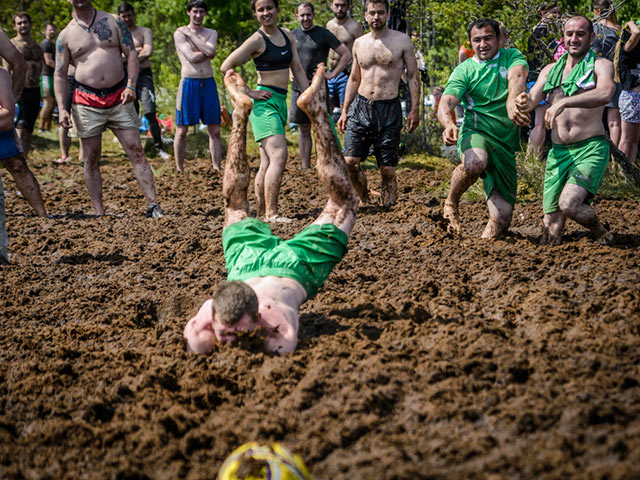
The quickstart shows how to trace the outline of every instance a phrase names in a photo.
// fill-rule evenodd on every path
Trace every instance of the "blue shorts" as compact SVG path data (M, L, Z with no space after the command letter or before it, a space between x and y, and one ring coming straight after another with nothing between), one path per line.
M178 91L176 101L176 124L181 126L192 125L196 125L201 122L206 125L220 124L221 120L220 111L220 106L216 83L213 77L200 79L196 78L182 78L178 87Z
M349 76L344 71L332 79L328 80L328 85L329 105L336 105L336 98L340 99L339 100L338 106L341 106L344 102L346 88Z
M20 150L18 148L16 143L15 134L13 128L11 130L0 132L0 159L9 158L20 154Z

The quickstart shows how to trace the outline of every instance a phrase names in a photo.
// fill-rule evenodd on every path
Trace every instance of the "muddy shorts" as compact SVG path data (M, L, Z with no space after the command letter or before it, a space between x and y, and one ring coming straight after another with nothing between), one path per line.
M610 148L608 141L602 135L567 145L553 144L547 158L545 173L543 193L543 210L545 214L555 212L559 210L558 202L565 185L569 183L577 185L588 191L586 203L591 203L600 186L609 160Z
M258 85L256 90L264 90L272 92L271 98L262 100L253 100L253 108L249 118L252 128L254 138L256 142L274 135L284 135L287 118L287 106L286 102L287 92L280 88Z
M12 129L8 131L4 131L0 132L0 160L3 159L12 157L17 155L21 153L17 143L16 138L15 131Z
M54 97L53 76L46 76L42 75L40 78L40 94L42 98Z
M254 218L246 218L241 221L232 224L225 228L222 235L224 256L228 273L227 281L243 281L257 277L272 276L295 279L306 289L308 299L314 297L336 264L341 261L347 250L348 236L333 224L312 224L291 239L284 241L272 233L268 224Z
M301 92L293 88L292 87L291 94L291 99L290 104L289 115L288 119L290 123L303 124L309 124L311 123L309 118L304 111L302 111L296 104L297 100L301 94ZM329 105L329 100L327 96L327 112L330 112Z
M640 92L625 90L620 95L619 104L621 119L628 123L633 123L637 124L640 123Z
M102 133L108 128L112 129L129 130L137 130L140 124L139 119L136 113L133 103L128 103L123 105L119 103L109 109L97 108L79 104L73 104L71 112L72 127L69 131L69 137L86 138L92 137Z
M176 102L176 124L181 126L202 124L207 125L219 125L221 121L220 106L216 83L213 77L203 78L191 78L185 77L180 80Z
M140 68L140 70L136 86L137 101L141 102L144 114L155 114L156 110L155 95L154 82L151 67ZM136 111L139 104L136 101Z
M400 101L398 97L388 100L370 101L358 94L349 109L343 151L344 156L355 157L363 160L367 157L372 144L378 167L387 166L393 167L397 166L400 155L399 151L400 135L402 127L402 111Z
M460 131L457 147L459 157L462 158L464 152L469 149L474 148L478 148L487 152L489 157L487 166L485 170L481 175L485 197L487 199L495 188L500 196L511 205L515 205L517 190L517 174L515 156L515 152L503 144L491 139L483 134L472 130L463 128Z
M349 76L346 72L343 71L335 77L329 80L328 81L328 101L330 105L341 106L344 102L345 94Z
M35 88L24 88L21 96L18 102L18 108L17 119L15 124L16 128L25 129L32 132L39 114L40 108L40 87Z

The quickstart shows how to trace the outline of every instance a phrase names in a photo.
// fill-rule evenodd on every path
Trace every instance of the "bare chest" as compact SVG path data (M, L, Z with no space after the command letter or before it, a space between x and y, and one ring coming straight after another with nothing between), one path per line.
M387 69L392 69L402 61L402 50L386 44L381 41L377 40L358 46L358 59L362 68L366 69L374 66L378 66Z
M137 49L142 48L144 45L144 36L143 32L138 29L131 30L131 32L133 38L134 46Z
M42 59L42 51L39 45L34 41L26 41L14 39L13 38L12 42L27 62L40 62Z
M119 48L119 38L116 31L107 18L102 18L94 23L88 30L78 26L73 30L73 34L69 37L68 45L73 59L79 59L99 49L104 50L112 48Z

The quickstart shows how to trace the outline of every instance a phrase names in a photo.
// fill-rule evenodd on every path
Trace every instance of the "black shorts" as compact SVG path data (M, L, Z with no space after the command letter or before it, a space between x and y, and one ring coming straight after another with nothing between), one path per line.
M155 114L156 110L154 84L152 72L151 68L145 67L140 70L136 86L137 94L137 98L141 103L144 114Z
M72 102L76 84L74 76L67 76L67 85L65 101L65 109L69 112L71 112Z
M364 160L368 154L372 144L378 167L387 166L393 167L397 166L400 155L399 151L400 135L402 127L402 111L400 101L398 97L388 100L370 101L358 94L348 110L343 156L355 157Z
M18 102L18 114L15 126L20 129L26 129L32 132L34 128L40 109L40 90L39 86L34 88L24 88L21 96Z
M297 106L296 102L301 93L302 92L295 90L297 89L292 88L291 93L291 100L288 119L289 123L304 124L311 124L310 120L306 114L301 110ZM330 115L329 104L329 98L327 94L327 111ZM325 80L326 91L328 92L328 84Z

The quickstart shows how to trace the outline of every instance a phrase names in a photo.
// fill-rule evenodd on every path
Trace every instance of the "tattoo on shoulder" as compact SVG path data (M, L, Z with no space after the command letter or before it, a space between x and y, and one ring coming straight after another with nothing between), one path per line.
M108 23L108 18L104 17L93 25L91 29L98 37L102 41L110 39L113 33Z
M118 18L117 23L122 39L123 44L131 49L134 49L134 44L132 36L129 29L125 23L122 19Z
M56 49L60 54L64 52L64 45L61 40L60 37L60 35L56 41Z

